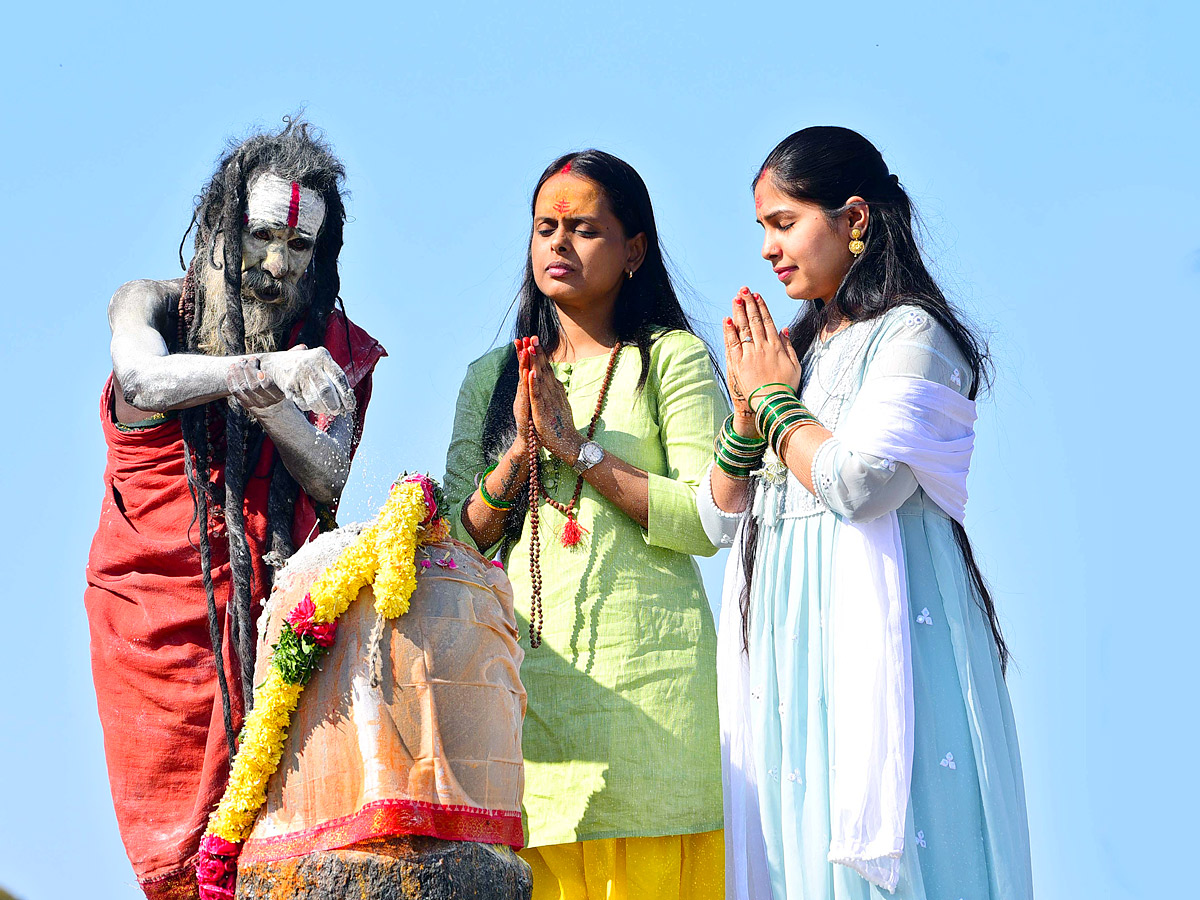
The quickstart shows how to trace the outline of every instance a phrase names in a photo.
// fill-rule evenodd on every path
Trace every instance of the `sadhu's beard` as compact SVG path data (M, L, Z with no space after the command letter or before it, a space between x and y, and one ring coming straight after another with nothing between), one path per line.
M286 347L287 337L293 325L310 304L312 279L304 276L295 285L276 278L262 268L255 267L242 272L242 308L245 336L245 352L254 354L273 352ZM206 296L202 305L202 315L197 337L197 348L206 355L223 356L227 354L222 332L226 318L226 306L223 293L219 297ZM223 285L224 280L213 279Z

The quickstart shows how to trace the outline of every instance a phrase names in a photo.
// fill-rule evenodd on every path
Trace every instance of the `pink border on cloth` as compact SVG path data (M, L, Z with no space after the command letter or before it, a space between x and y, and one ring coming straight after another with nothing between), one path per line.
M413 800L391 799L367 803L356 813L298 832L247 840L240 856L239 864L276 861L319 851L339 849L370 839L403 835L420 835L447 840L505 844L515 849L522 849L524 842L520 812L484 809L461 805L441 805Z

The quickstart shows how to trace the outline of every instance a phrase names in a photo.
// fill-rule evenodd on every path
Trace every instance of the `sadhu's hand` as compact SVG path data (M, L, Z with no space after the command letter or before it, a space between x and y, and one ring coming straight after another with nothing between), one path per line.
M245 410L259 410L273 406L286 399L284 392L267 373L260 369L258 357L241 357L229 366L226 376L226 382L231 394Z
M732 379L744 394L751 409L757 410L762 395L752 397L757 388L773 383L787 384L794 390L798 389L801 381L801 367L786 330L778 331L762 297L744 288L733 301L732 316L725 325L727 354Z
M344 372L324 347L309 349L301 344L290 350L261 355L258 365L300 410L334 417L355 409L355 397Z

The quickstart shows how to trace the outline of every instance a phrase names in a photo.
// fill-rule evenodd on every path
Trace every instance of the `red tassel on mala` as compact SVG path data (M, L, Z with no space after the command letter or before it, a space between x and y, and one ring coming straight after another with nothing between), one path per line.
M576 545L581 539L583 530L576 519L573 515L568 517L562 531L561 538L561 542L564 547L571 547Z

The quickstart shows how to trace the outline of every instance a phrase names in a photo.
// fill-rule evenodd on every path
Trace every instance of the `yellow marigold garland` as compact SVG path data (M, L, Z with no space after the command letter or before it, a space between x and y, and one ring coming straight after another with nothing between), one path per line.
M310 588L309 595L315 607L313 619L319 622L333 622L337 620L364 587L376 580L379 564L376 542L379 528L378 523L365 528L351 545L347 547L333 564L329 566L319 575ZM384 509L391 507L397 499L401 486L397 485L392 489L392 493ZM404 499L411 501L413 491L404 491Z
M449 535L449 527L435 503L441 497L436 485L423 476L396 483L375 523L367 527L313 582L308 595L314 609L311 618L315 623L334 623L366 585L374 584L375 610L388 619L407 613L416 582L415 552L418 546L443 540ZM266 787L281 758L291 719L305 684L289 682L273 663L264 682L255 689L253 709L246 719L238 751L233 761L227 790L210 819L201 851L201 896L223 896L226 889L204 877L204 866L215 861L230 874L236 871L236 857L240 844L250 832L266 796Z
M208 831L230 842L241 842L250 831L265 800L267 783L279 764L292 714L296 709L304 684L288 684L276 667L271 667L265 682L256 688L254 706L247 718L227 789L210 820Z
M408 612L410 597L416 586L415 556L418 537L417 532L422 521L427 518L425 496L420 484L410 482L401 484L410 491L415 490L418 501L385 506L378 521L375 545L378 574L374 580L375 610L384 618L393 618Z

